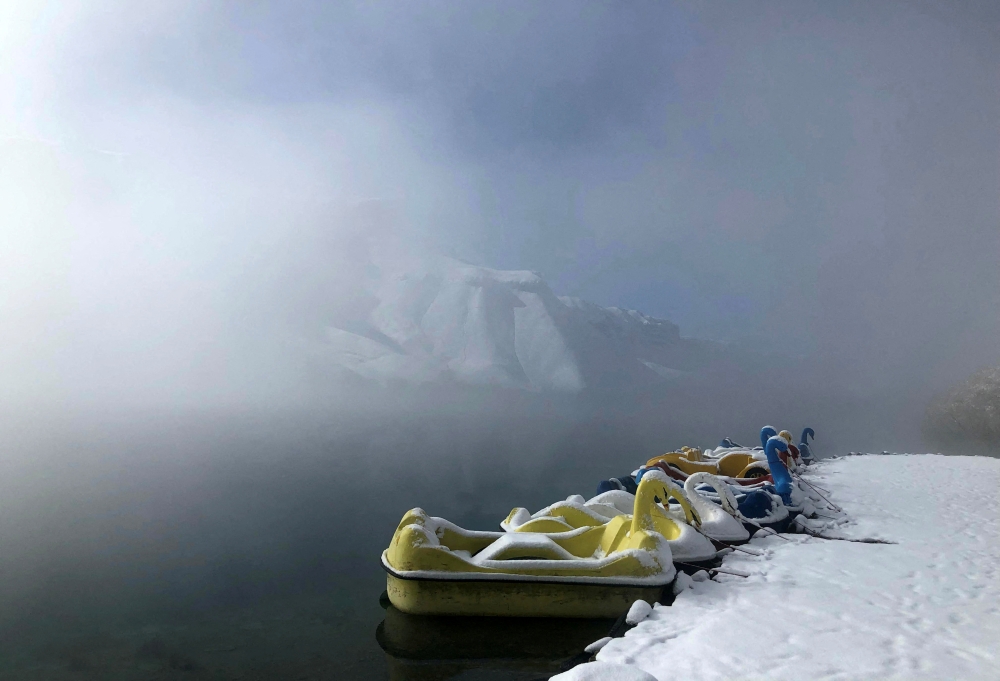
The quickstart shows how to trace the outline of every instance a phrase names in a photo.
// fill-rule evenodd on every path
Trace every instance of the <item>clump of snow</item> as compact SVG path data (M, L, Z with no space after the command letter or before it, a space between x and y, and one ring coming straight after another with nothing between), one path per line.
M682 572L683 573L678 573L673 585L673 592L676 596L687 589L692 585L693 581L692 577L687 574Z
M652 606L647 602L643 600L636 600L630 608L626 616L626 624L635 625L645 619L652 611Z
M585 652L590 653L595 653L602 649L604 646L612 640L612 636L606 636L590 644L585 648Z
M687 583L673 603L605 647L596 655L599 662L633 666L659 679L715 679L758 678L798 680L818 678L997 679L996 641L1000 640L1000 548L1000 459L916 455L904 457L860 456L821 462L811 467L806 478L825 489L851 520L848 524L834 512L838 535L855 541L826 540L806 535L756 536L751 544L767 548L766 556L727 555L723 568L737 568L750 576L744 579L719 573L715 579ZM555 678L615 678L611 676L562 676ZM757 626L755 613L760 613L767 626ZM859 543L872 538L896 543Z
M657 681L655 677L634 666L596 661L579 665L566 672L551 677L550 681Z

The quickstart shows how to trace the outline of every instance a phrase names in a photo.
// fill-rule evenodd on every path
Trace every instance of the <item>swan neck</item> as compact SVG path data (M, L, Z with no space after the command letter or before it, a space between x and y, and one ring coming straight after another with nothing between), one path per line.
M727 496L728 491L722 481L708 474L696 473L691 476L685 481L684 489L688 496L691 506L703 516L706 510L710 511L717 506L704 497L696 488L696 484L706 484L712 487L719 494L721 507L728 512L731 505Z
M696 485L704 483L715 487L711 480L697 473L688 477L684 483L684 490L691 505L697 507L699 510L705 507L704 504L709 503L708 500L703 498L700 492L696 489Z
M790 492L791 488L791 478L787 468L778 455L778 440L769 440L765 448L765 452L774 482L777 490L784 500Z
M641 531L647 531L653 527L653 523L651 512L658 491L657 486L652 479L648 480L644 478L640 483L636 492L633 509L633 513L631 529L632 534Z

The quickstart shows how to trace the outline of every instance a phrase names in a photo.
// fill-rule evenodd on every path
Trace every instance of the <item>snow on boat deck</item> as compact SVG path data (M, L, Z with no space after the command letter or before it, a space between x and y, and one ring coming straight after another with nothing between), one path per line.
M753 574L749 579L721 576L716 581L696 582L669 607L657 606L647 620L601 649L596 662L580 666L556 678L562 680L595 678L650 679L643 671L659 679L887 679L1000 679L1000 459L930 455L901 456L859 456L821 462L810 469L806 479L831 491L833 501L844 508L852 522L823 533L854 538L877 538L897 543L889 545L830 541L794 534L789 542L773 537L752 540L753 545L767 549L763 557L730 554L724 564Z

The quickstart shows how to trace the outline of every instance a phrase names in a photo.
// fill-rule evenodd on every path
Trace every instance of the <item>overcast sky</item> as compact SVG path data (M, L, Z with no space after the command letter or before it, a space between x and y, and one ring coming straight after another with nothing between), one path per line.
M167 334L172 352L226 321L227 288L301 224L322 224L355 202L379 200L393 207L400 232L478 265L539 271L557 292L672 319L685 335L732 340L812 359L843 380L866 385L952 381L984 364L1000 363L1000 4L993 2L504 2L264 3L7 2L0 5L0 246L2 339L15 361L3 375L53 385L77 369L80 342L96 355L110 351L122 376L156 360ZM45 358L42 379L25 358ZM110 327L121 342L106 350ZM63 357L70 336L77 352Z

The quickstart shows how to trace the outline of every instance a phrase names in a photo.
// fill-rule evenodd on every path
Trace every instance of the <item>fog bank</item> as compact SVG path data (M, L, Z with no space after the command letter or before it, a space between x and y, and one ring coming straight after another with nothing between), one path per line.
M1000 234L1000 94L995 3L898 3L673 3L640 8L564 3L433 3L420 6L310 3L221 7L206 3L6 4L0 16L0 316L0 401L10 413L66 409L293 409L390 404L382 395L428 389L359 382L302 352L303 328L329 328L364 304L371 249L392 240L480 267L538 272L556 294L670 319L685 337L723 342L742 358L736 371L712 373L654 396L583 390L573 408L589 416L607 410L653 421L672 404L697 405L682 422L706 424L674 435L708 443L758 421L805 421L843 447L919 448L919 420L931 395L982 366L997 364ZM407 397L432 412L445 402L462 414L463 390L446 382L430 389L456 392L442 403Z

